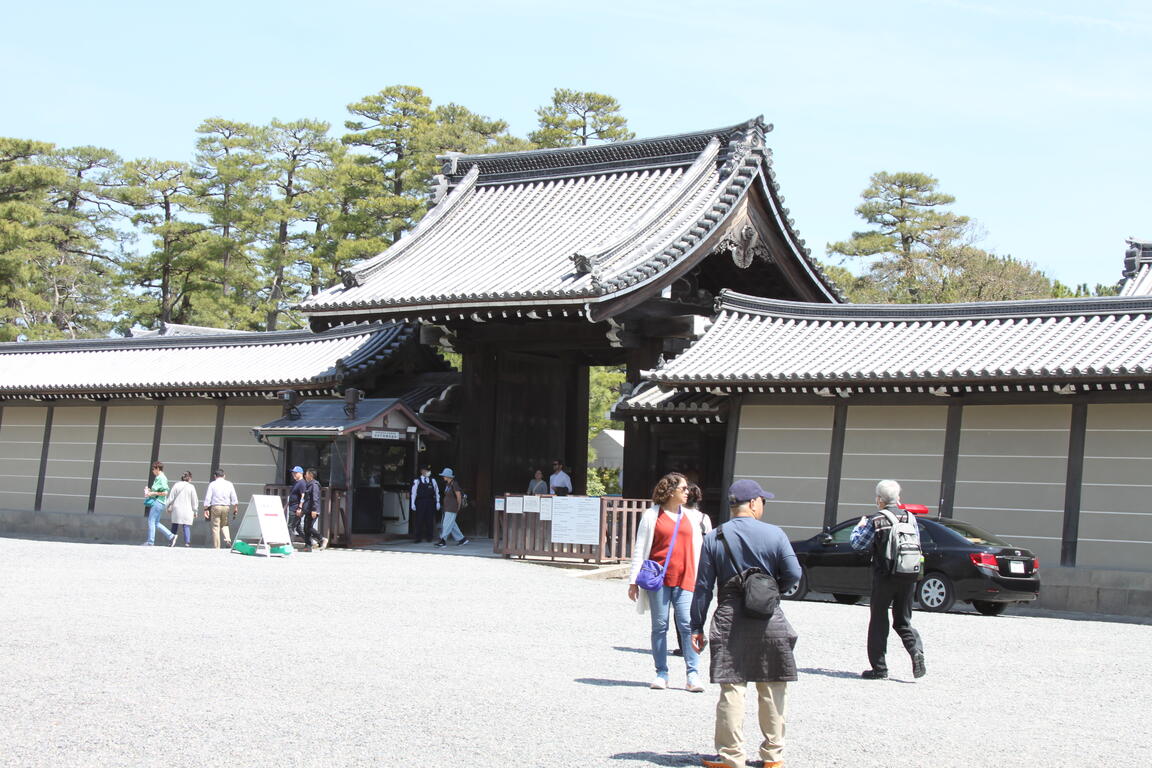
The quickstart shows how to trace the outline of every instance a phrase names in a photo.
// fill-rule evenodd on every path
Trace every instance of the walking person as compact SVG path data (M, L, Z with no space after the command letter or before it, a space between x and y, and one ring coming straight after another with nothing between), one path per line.
M890 607L892 627L900 638L911 659L913 676L920 679L926 672L922 641L919 634L911 625L913 596L916 584L916 577L893 573L887 553L894 522L905 522L919 528L912 513L899 508L901 487L895 480L882 480L877 485L875 503L881 513L871 516L863 515L851 534L850 541L853 550L871 549L873 570L867 648L870 668L860 674L865 679L884 679L888 677L886 654L888 634L888 612Z
M166 535L170 543L175 541L175 535L159 521L166 507L169 490L169 483L163 471L164 466L162 462L156 461L151 464L151 471L153 478L151 486L145 488L145 512L147 519L147 538L143 545L153 547L157 528Z
M173 485L170 489L168 507L171 519L173 536L169 546L175 546L177 537L183 528L184 547L191 547L191 529L199 502L196 490L192 483L193 475L189 470L181 475L181 480Z
M445 547L448 541L456 538L458 547L467 544L469 540L461 531L457 522L457 516L463 506L463 494L456 482L452 468L444 468L440 474L444 486L441 505L444 512L440 537L434 545L440 548Z
M226 474L220 467L213 470L213 480L208 486L204 500L204 517L211 522L213 548L220 548L222 535L226 549L232 547L232 539L229 524L229 510L231 510L231 519L235 520L238 513L238 500L234 485L226 479Z
M285 511L291 536L303 537L302 525L303 521L303 502L307 484L304 478L304 469L300 466L294 466L291 471L293 483L289 493Z
M729 489L730 520L708 535L703 545L691 613L691 645L698 653L711 643L710 681L721 686L714 729L715 757L702 760L706 768L744 768L743 732L747 683L756 684L759 722L762 735L760 753L764 768L781 767L785 733L785 708L787 683L798 679L793 652L797 636L778 605L779 594L798 582L802 571L788 538L779 527L761 521L769 494L753 480L739 479ZM742 574L748 574L750 568L768 576L767 588L776 587L775 606L769 619L746 614ZM714 586L719 585L717 604L707 640L703 631Z
M649 611L651 620L651 651L656 673L649 687L656 690L667 689L669 682L667 637L670 610L674 615L676 629L681 638L686 668L686 690L693 692L703 691L698 669L699 653L689 642L691 605L697 580L697 570L703 538L701 531L711 531L711 522L700 511L686 508L688 482L680 473L669 473L658 482L653 492L653 506L644 512L637 529L631 563L631 573L627 596L636 603L638 612ZM647 591L646 599L639 599L640 588L637 582L643 564L647 559L664 565L664 577L660 587Z
M441 506L439 487L431 477L431 469L426 465L420 469L420 475L414 480L410 494L411 524L411 530L415 544L433 540L435 517Z
M320 484L316 479L316 472L315 468L309 468L304 474L305 489L302 496L301 512L302 527L301 532L304 542L304 551L311 551L313 538L316 540L321 551L327 547L328 539L322 536L320 531L321 517L321 503L322 493Z
M526 495L543 495L549 493L549 487L548 483L544 478L542 470L536 469L532 478L529 483Z

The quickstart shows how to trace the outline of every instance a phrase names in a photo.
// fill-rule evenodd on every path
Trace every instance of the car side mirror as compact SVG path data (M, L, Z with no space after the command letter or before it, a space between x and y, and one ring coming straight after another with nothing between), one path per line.
M826 546L834 543L832 535L826 532L820 535L819 540L821 544Z

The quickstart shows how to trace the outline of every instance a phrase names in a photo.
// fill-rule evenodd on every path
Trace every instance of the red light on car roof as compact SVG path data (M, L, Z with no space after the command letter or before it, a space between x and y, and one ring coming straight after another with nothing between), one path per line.
M904 510L910 512L915 515L929 515L929 509L927 506L919 504L902 504L898 506Z

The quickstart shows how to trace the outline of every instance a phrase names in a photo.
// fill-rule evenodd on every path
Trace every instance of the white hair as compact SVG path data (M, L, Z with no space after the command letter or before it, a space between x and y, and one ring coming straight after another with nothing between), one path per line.
M876 496L878 500L888 504L898 503L900 499L901 488L898 482L894 480L881 480L876 487Z

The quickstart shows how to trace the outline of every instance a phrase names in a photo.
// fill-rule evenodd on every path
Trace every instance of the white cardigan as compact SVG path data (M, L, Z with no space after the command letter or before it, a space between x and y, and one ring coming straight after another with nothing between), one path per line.
M655 527L661 507L654 505L642 515L636 534L631 560L630 584L636 584L636 580L643 562L648 559L651 551ZM691 524L691 541L693 548L694 562L698 567L703 538L712 528L710 517L695 509L686 507L682 509ZM637 611L642 614L646 612L648 600L642 594L636 601ZM669 513L675 519L675 513ZM679 547L680 538L676 538Z

